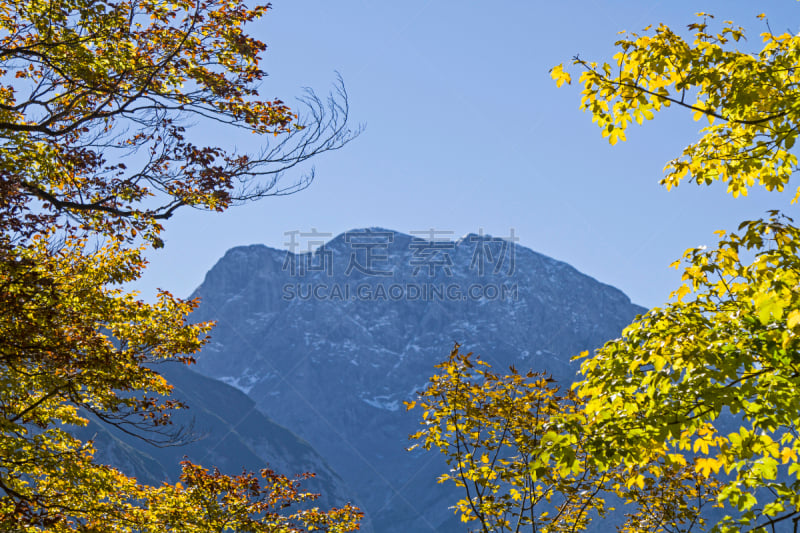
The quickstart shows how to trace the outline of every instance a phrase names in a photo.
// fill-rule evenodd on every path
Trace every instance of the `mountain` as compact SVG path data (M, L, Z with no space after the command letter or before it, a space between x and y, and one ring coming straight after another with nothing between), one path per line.
M311 445L284 427L277 424L255 408L253 400L238 390L222 382L205 377L177 362L159 365L158 370L174 387L172 398L184 402L189 409L175 411L172 417L176 428L185 428L190 431L188 443L177 446L157 447L108 425L93 421L86 427L76 429L75 434L84 439L93 439L97 450L96 457L100 463L112 465L145 484L158 485L165 481L176 482L180 474L180 461L187 459L208 468L216 467L223 473L234 475L239 474L244 470L257 472L268 466L277 472L289 476L306 472L316 472L316 478L302 482L302 487L322 495L315 505L322 507L340 506L352 499L352 491Z
M645 309L632 304L622 292L582 274L570 266L515 244L512 240L471 234L453 242L432 230L421 237L378 228L349 231L322 244L318 234L290 234L292 252L258 245L230 249L208 273L194 295L202 299L193 319L218 321L211 340L198 358L197 371L237 387L252 398L260 410L311 443L344 478L380 533L466 530L449 508L455 499L453 488L437 484L436 477L448 469L437 453L405 451L408 435L419 427L418 412L405 412L402 401L413 399L456 342L480 355L498 371L513 366L550 372L558 381L571 382L577 369L570 357L619 335L622 328ZM310 246L323 244L313 252L297 253L304 243Z

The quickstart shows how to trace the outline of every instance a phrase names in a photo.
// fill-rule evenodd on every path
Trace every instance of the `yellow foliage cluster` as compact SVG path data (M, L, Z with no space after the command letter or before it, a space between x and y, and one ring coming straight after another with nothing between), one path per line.
M762 219L743 222L735 232L720 231L714 248L690 249L675 266L683 269L683 283L664 306L652 309L593 354L583 353L580 374L570 393L558 393L534 374L498 376L480 368L456 350L421 396L424 429L414 436L446 455L453 470L444 477L465 489L465 497L455 507L467 521L478 520L482 531L517 530L516 524L536 524L535 531L579 531L586 525L585 511L602 518L607 501L622 500L630 511L619 531L685 532L704 528L703 507L720 507L712 530L720 532L797 530L800 516L800 230L790 218L774 210ZM745 31L728 20L713 32L713 16L700 12L698 21L690 25L691 42L664 25L621 37L612 63L600 63L574 58L583 90L581 105L612 145L624 140L627 128L651 119L666 108L686 108L694 120L707 119L698 139L667 165L662 183L669 189L688 179L702 185L722 180L732 196L745 196L753 186L782 191L798 168L794 147L800 124L800 35L762 33L761 49L751 54L740 50ZM561 64L550 71L558 87L572 83L572 77Z
M248 189L248 199L269 194L280 169L349 140L340 115L300 140L300 157L270 152L256 158L192 144L178 120L190 115L259 134L295 135L303 129L282 101L260 101L254 86L262 76L258 54L265 46L245 33L242 26L266 13L267 6L249 6L240 0L175 1L33 0L0 4L0 279L0 532L94 532L351 531L357 529L361 513L351 505L323 512L312 505L316 495L299 491L300 479L290 479L268 470L232 477L185 462L180 483L149 487L94 459L93 443L75 438L70 430L96 420L163 444L171 441L170 412L183 406L169 398L171 387L157 371L159 362L189 362L204 343L211 323L191 324L186 318L197 302L181 300L164 291L149 305L121 286L139 277L144 266L141 243L160 246L161 222L183 205L221 210L242 197L235 187L259 176L269 176L262 186Z

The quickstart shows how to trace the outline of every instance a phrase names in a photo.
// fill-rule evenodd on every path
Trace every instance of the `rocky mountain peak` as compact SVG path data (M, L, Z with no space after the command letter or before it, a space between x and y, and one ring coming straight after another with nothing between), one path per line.
M601 283L565 264L521 246L513 238L472 233L459 238L436 230L407 234L377 227L350 230L334 237L314 231L287 234L287 248L281 251L262 246L234 247L215 265L195 293L202 300L194 318L218 320L211 342L198 358L198 371L238 387L254 400L258 408L311 443L356 492L379 532L463 531L463 526L452 518L453 494L436 482L437 475L446 470L437 458L405 452L408 435L417 429L416 413L405 413L401 403L414 397L457 341L501 370L512 365L551 373L560 381L570 383L576 371L570 357L615 337L643 308L636 306L618 289Z

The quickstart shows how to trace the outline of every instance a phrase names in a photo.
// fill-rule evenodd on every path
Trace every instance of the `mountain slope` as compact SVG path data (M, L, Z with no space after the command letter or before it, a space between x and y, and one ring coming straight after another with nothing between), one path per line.
M157 368L174 387L172 398L183 401L190 408L174 412L172 419L176 426L190 428L193 438L187 443L179 446L157 447L107 425L95 422L77 431L80 437L94 439L98 461L114 466L143 483L157 485L165 481L176 482L180 473L180 461L186 459L209 468L214 467L227 474L238 474L245 470L257 472L268 466L279 473L290 476L304 472L315 472L316 478L303 482L302 487L322 495L316 504L322 507L341 506L344 502L353 501L352 492L311 445L284 427L277 424L255 408L254 401L238 390L221 382L203 376L180 364L165 364Z

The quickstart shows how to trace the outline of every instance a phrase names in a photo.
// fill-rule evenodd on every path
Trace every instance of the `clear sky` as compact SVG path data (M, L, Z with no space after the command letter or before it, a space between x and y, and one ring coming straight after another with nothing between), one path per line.
M728 198L723 186L699 188L688 183L670 192L658 185L664 165L697 136L701 123L692 122L691 113L674 108L627 132L628 142L611 147L588 116L579 110L580 86L556 88L547 71L577 54L587 59L610 61L617 32L663 22L677 30L696 20L694 13L703 10L746 27L750 41L738 45L744 50L757 51L764 25L755 15L765 11L773 31L799 31L800 7L795 0L749 1L502 1L408 0L402 3L373 0L274 0L272 11L250 31L268 44L263 66L269 75L261 87L262 96L292 101L305 85L324 95L340 71L350 96L353 124L366 123L366 131L346 148L315 159L317 178L309 189L291 196L267 199L220 214L184 210L167 222L166 248L149 254L150 264L137 288L150 300L157 286L187 297L217 260L232 246L260 243L283 249L287 231L317 231L337 234L353 228L379 226L407 232L433 228L459 236L478 231L506 237L512 227L520 244L568 263L596 279L622 289L634 302L647 306L660 305L678 284L679 275L667 266L688 247L713 243L715 229L733 229L741 220L762 216L768 208L796 211L786 195L753 191L747 199ZM209 128L206 141L227 146L225 135ZM239 144L238 150L258 151L259 145Z

